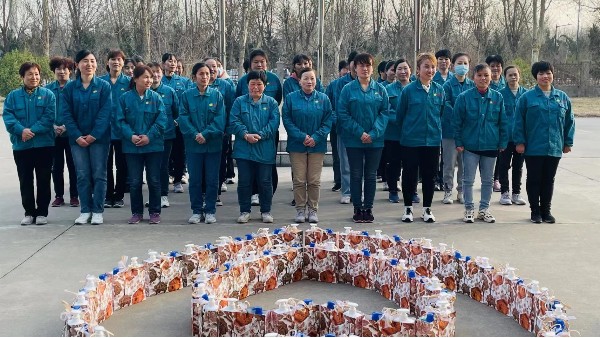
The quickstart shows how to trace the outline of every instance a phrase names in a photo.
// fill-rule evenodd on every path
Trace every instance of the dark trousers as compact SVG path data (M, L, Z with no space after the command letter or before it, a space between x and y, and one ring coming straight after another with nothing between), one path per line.
M380 161L383 148L360 148L346 147L347 156L350 168L350 188L353 205L356 208L372 209L376 188L376 184L377 168ZM362 200L363 190L364 190L364 200ZM363 180L364 182L364 189L363 188Z
M41 216L48 217L48 210L51 198L51 176L53 160L53 147L41 147L17 151L13 151L14 160L17 167L17 171L19 179L22 204L25 210L25 215L34 217ZM37 194L33 191L37 188Z
M382 151L376 172L376 176L381 177L383 181L385 181L387 176L386 172L387 166L387 156L385 156L386 152L386 148L385 150L386 145L384 143L384 148L383 146Z
M55 197L64 197L64 170L65 162L66 160L69 178L69 188L70 198L78 198L77 183L77 176L69 143L69 139L66 137L56 137L53 157L52 172L52 178L54 186Z
M169 171L170 155L172 150L173 144L173 139L164 140L164 148L162 154L162 159L160 169L160 186L161 196L168 196L169 186Z
M527 168L526 189L531 210L535 212L549 213L551 208L551 204L553 193L555 177L560 159L559 157L543 156L525 156L525 160Z
M439 160L439 165L435 176L434 177L434 185L437 184L441 187L445 186L444 185L443 176L443 149L444 148L440 147Z
M398 192L398 182L400 175L402 162L401 157L401 147L399 141L385 140L384 155L388 164L386 170L386 176L385 178L389 188L389 192Z
M160 196L161 182L160 172L163 152L150 152L148 153L128 153L126 156L128 163L128 167L130 190L130 201L132 214L143 214L144 206L142 189L144 168L146 172L146 177L149 193L149 214L161 212Z
M512 168L512 194L520 194L521 190L521 185L522 171L524 160L524 156L516 151L516 147L513 142L509 142L507 148L502 152L500 152L497 164L499 161L498 170L498 175L501 186L501 192L504 193L509 191L509 178L508 171Z
M226 170L225 177L228 178L233 178L236 176L235 173L235 165L232 156L233 151L232 148L232 136L228 134L224 136L224 147L226 150L225 156L226 166Z
M180 183L185 171L185 166L186 162L185 155L185 148L184 143L183 136L178 125L175 129L176 133L176 137L173 141L173 144L170 159L171 164L170 168L171 168L170 172L174 179L174 183Z
M419 171L422 178L423 202L423 207L431 207L434 191L434 179L439 168L439 161L440 147L411 147L401 146L402 164L403 168L402 173L402 188L404 203L405 206L412 206L412 198L416 191L416 185L418 181Z
M224 135L223 138L222 143L222 147L220 160L219 177L219 187L228 177L228 166L227 159L229 151L229 147L231 139L231 135Z
M127 182L128 171L127 166L127 162L124 154L122 151L122 140L111 140L109 148L109 151L107 163L107 184L106 199L112 201L112 202L124 199ZM116 167L116 174L113 176L113 162ZM114 163L113 160L113 153L114 155Z
M337 136L336 126L335 123L332 127L330 134L330 142L331 146L333 163L332 163L334 178L334 184L340 186L341 186L340 160L338 155Z
M238 175L238 185L237 189L238 197L238 201L240 208L240 212L251 212L251 203L252 187L254 183L258 182L260 205L260 212L262 213L271 211L273 191L272 182L272 168L276 166L273 164L265 164L249 160L237 159Z
M272 193L274 194L276 192L278 184L278 178L277 165L273 163L271 170L271 182L273 190ZM260 192L259 181L255 180L252 185L252 194L259 194ZM279 142L279 134L275 132L275 150L277 154L277 149ZM238 176L239 174L239 166L238 164Z

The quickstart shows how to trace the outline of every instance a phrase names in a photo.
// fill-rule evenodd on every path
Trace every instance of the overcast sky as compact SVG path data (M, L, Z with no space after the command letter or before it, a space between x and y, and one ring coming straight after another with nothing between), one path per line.
M568 34L576 32L578 11L578 0L553 0L548 11L549 23L552 33L556 29L556 25L569 25L570 26L558 27L558 34ZM596 18L600 17L600 13L592 13L588 6L594 5L595 0L581 0L582 6L580 21L580 29L583 30L591 27Z

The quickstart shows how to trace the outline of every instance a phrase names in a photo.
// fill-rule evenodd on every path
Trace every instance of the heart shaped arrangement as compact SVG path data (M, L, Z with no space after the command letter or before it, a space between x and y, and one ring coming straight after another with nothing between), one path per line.
M311 225L310 229L301 231L293 224L270 232L266 227L242 238L220 237L215 245L209 243L203 246L187 244L182 252L172 251L163 255L150 250L149 257L140 264L137 257L123 258L113 271L99 276L88 275L85 284L72 304L68 303L62 317L65 321L64 336L106 336L108 331L98 325L118 310L143 301L148 297L178 290L192 285L192 332L194 336L430 336L442 337L454 336L456 313L454 307L456 292L463 293L478 302L485 304L514 319L526 330L540 336L570 336L570 320L575 319L565 313L563 304L552 296L547 288L540 288L537 280L526 283L515 275L515 269L509 266L494 268L486 257L471 258L442 243L435 248L429 239L404 239L399 236L389 236L376 229L372 235L365 231L355 231L348 227L341 233ZM329 283L350 284L356 287L374 290L399 305L398 309L386 308L368 315L356 310L357 304L347 301L333 300L323 304L314 304L312 300L282 299L277 301L276 308L265 311L259 307L251 307L242 299L301 280L311 280Z

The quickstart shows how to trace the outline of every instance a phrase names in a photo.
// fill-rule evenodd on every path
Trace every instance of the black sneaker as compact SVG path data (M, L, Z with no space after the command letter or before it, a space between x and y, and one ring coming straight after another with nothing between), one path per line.
M104 208L112 208L114 203L109 199L105 199L104 204Z
M115 208L120 208L124 207L124 201L125 200L121 199L116 201L115 202L112 207Z
M291 206L296 206L296 202L294 198L290 203Z
M542 223L542 219L541 214L537 211L532 211L531 214L531 222L534 223L538 224Z
M363 223L371 223L374 221L374 217L372 213L372 209L371 208L367 208L362 211Z
M341 189L341 184L336 184L332 187L331 191L332 189L332 192L339 192Z
M555 217L552 216L550 212L546 212L548 213L543 213L541 216L542 221L546 223L554 223L556 222Z
M354 208L353 222L356 223L362 223L363 221L363 214L361 209L359 208Z

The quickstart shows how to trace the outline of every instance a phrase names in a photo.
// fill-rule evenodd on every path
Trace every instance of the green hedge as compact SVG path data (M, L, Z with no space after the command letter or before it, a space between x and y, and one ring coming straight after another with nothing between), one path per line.
M21 65L25 62L36 62L41 66L42 72L41 76L43 81L44 80L52 81L53 75L49 67L49 59L44 56L36 56L28 51L22 51L14 50L5 54L0 60L0 95L5 97L8 93L22 85L22 80L18 73Z

